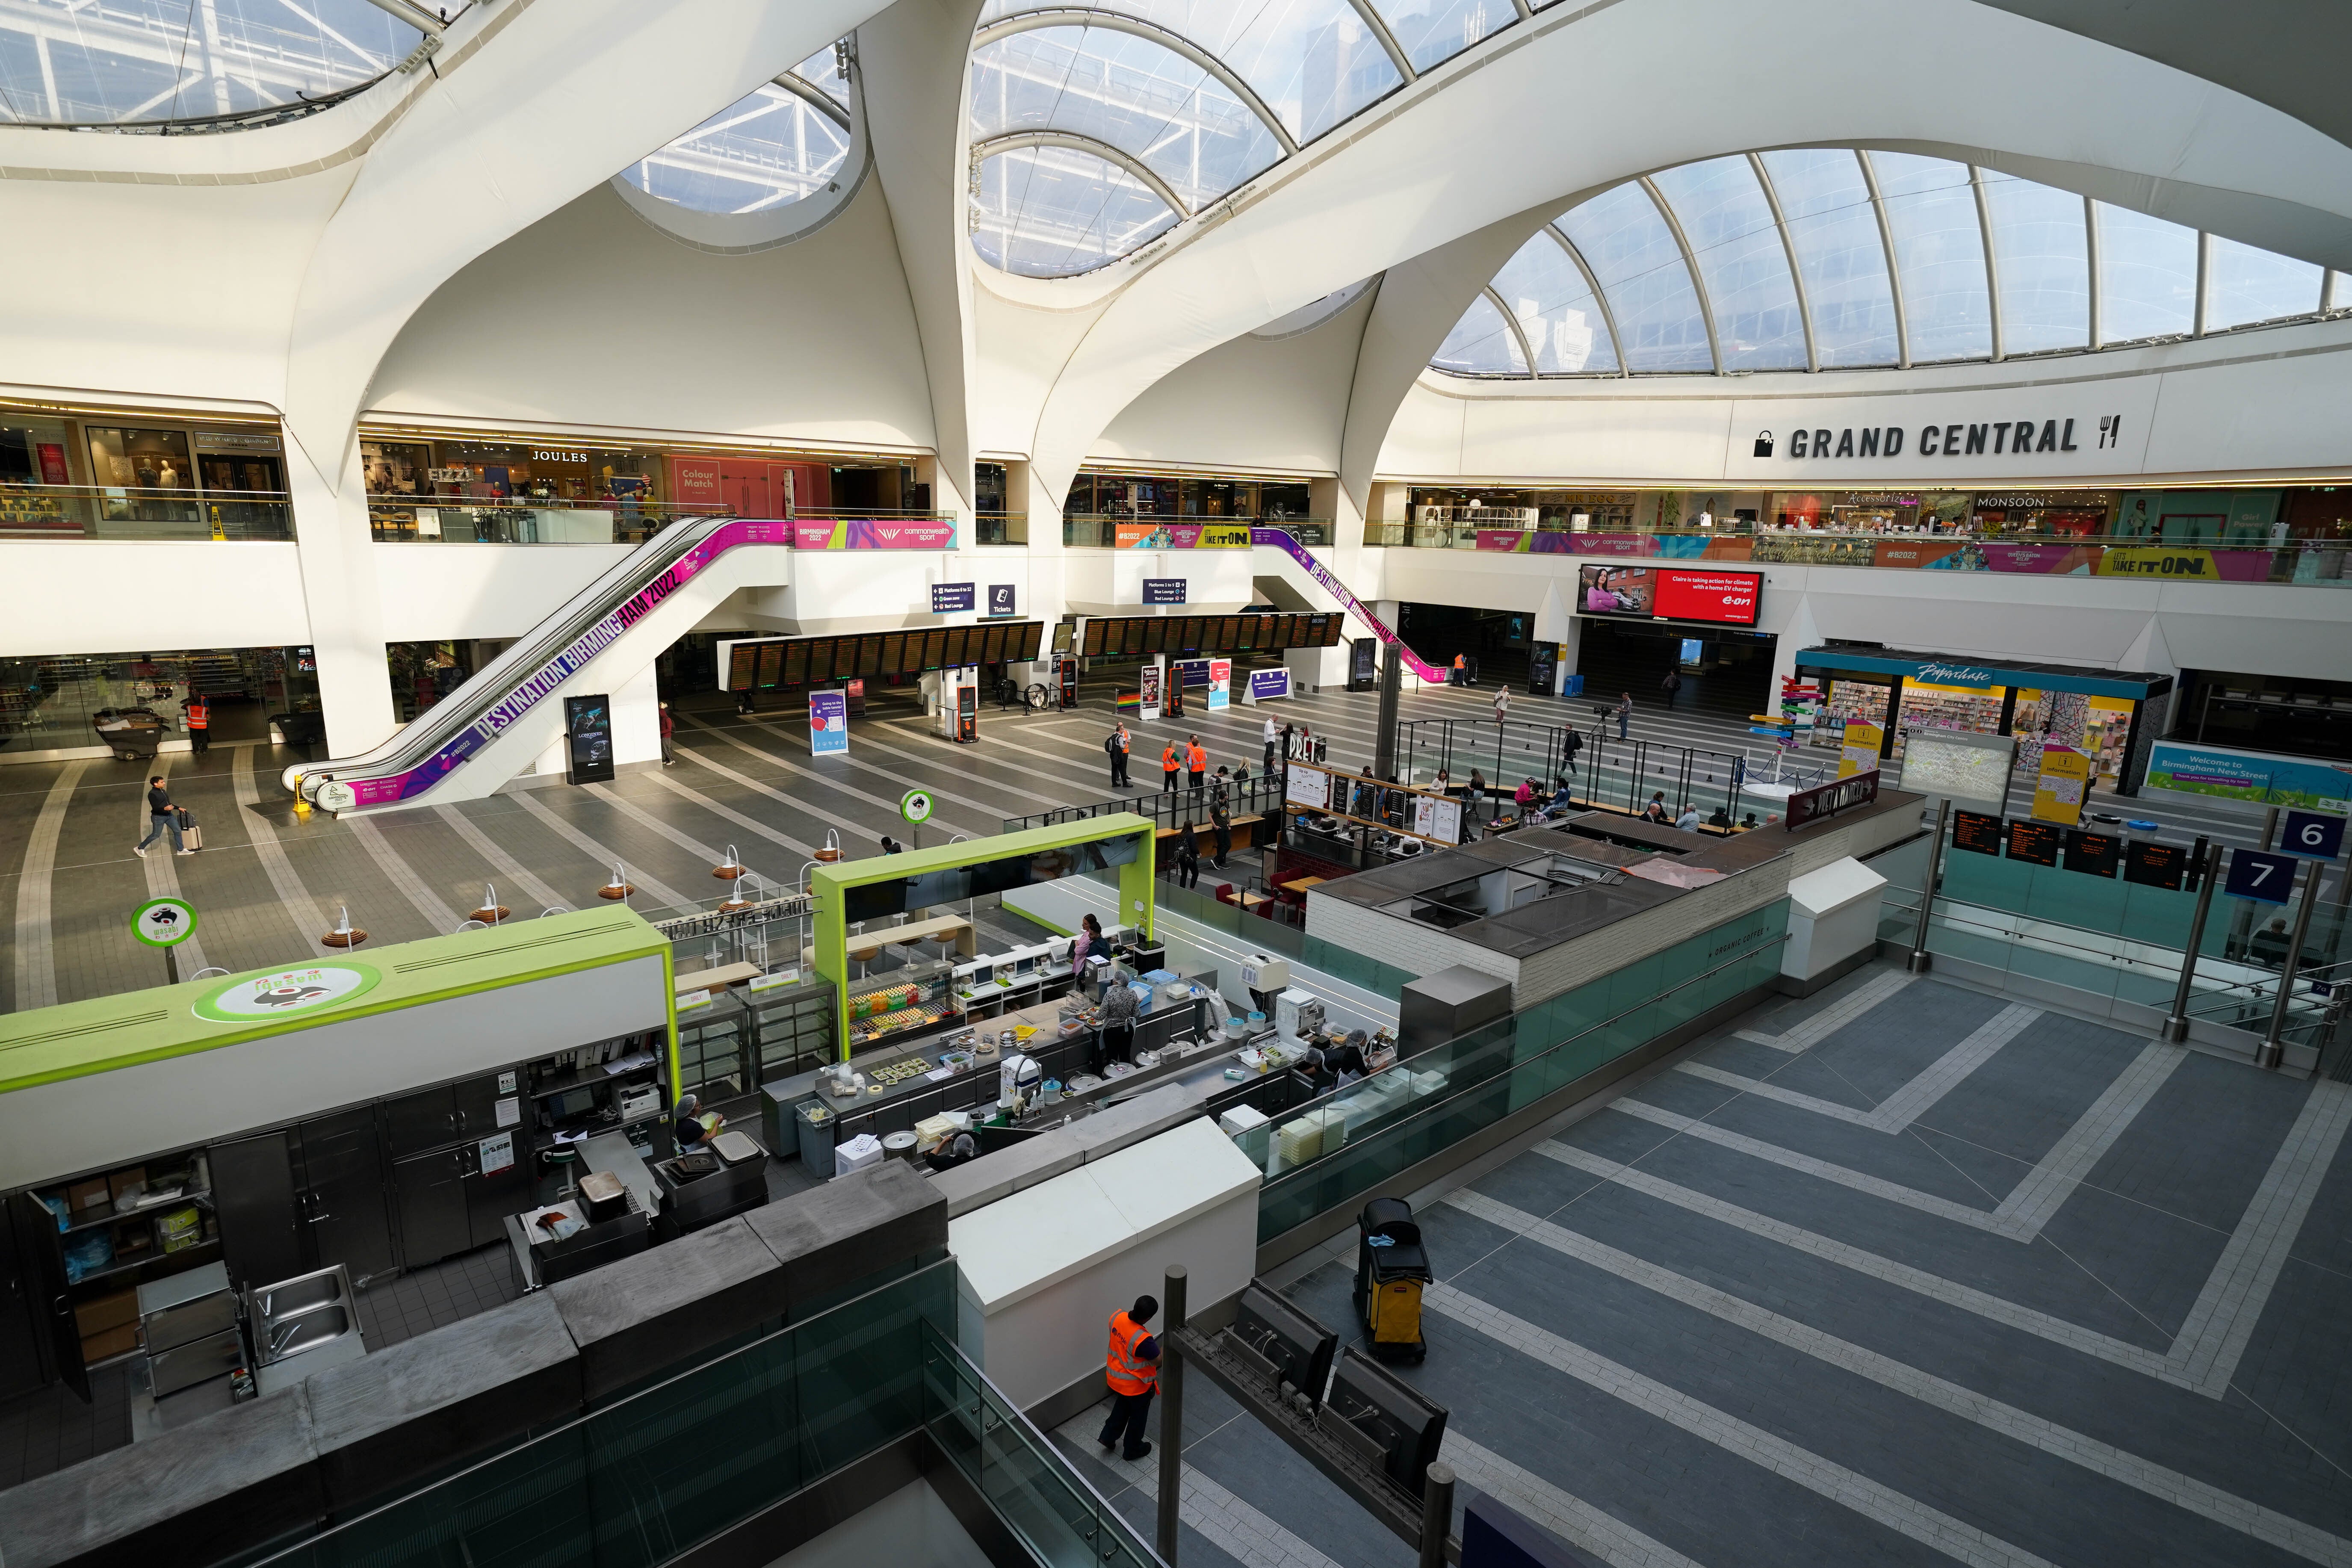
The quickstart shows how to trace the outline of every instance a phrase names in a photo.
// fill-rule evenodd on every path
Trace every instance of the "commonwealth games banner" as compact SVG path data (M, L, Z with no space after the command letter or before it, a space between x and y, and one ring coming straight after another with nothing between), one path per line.
M1114 546L1120 549L1246 549L1251 546L1253 529L1249 523L1209 523L1147 521L1119 522L1114 525Z
M794 548L808 550L941 550L956 547L957 525L953 520L822 519L794 521L791 525Z

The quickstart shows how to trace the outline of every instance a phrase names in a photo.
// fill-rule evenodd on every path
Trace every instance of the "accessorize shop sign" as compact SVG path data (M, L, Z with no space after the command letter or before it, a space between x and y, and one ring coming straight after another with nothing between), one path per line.
M1979 477L2039 482L2042 476L2128 472L2141 468L2153 423L2157 377L2138 377L2099 383L2095 387L2002 388L1900 396L1747 398L1735 403L1727 437L1724 477L1773 483L1885 477L1888 480Z

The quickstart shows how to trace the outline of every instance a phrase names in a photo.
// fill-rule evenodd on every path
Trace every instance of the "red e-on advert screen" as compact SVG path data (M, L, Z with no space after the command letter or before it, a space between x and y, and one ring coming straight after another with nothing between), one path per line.
M1666 618L1752 626L1758 618L1759 574L1657 567L1654 614Z

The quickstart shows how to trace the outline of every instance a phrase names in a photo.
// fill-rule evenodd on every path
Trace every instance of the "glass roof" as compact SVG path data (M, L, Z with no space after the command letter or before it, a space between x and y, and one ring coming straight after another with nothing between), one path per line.
M2323 268L2001 173L1922 155L1844 149L1795 149L1706 160L1619 184L1559 215L1521 249L1470 304L1432 365L1453 374L1513 376L1845 369L2070 353L2311 317L2352 307L2352 279L2339 273L2326 292ZM2205 311L2199 321L2197 286L2200 246L2207 253Z
M318 99L341 96L385 74L416 49L424 35L369 0L0 0L0 122L140 126L235 117L276 118Z
M716 213L756 213L796 201L826 187L839 173L851 143L849 83L841 73L836 46L828 46L779 78L625 169L620 177L650 195L695 211Z

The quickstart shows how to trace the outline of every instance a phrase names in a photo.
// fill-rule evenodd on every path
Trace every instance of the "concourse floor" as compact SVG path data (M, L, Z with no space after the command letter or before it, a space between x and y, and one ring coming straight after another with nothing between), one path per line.
M1496 1496L1595 1561L1627 1568L1874 1563L2247 1565L2352 1562L2352 1415L2341 1326L2352 1306L2352 1164L2336 1157L2352 1116L2352 1086L2296 1081L1942 982L1874 966L1813 999L1769 1007L1701 1041L1603 1107L1587 1107L1451 1184L1413 1195L1438 1282L1425 1299L1426 1363L1397 1370L1451 1413L1444 1450L1468 1496ZM1256 1568L1404 1567L1415 1555L1201 1376L1188 1382L1183 1563ZM1150 1539L1158 1458L1126 1465L1096 1447L1102 1406L1067 1422L1054 1437ZM1276 1273L1303 1309L1354 1343L1352 1237Z
M773 887L791 887L830 830L854 858L877 853L880 835L909 838L896 806L908 787L926 786L939 803L927 841L1001 832L1004 819L1112 796L1102 743L1111 721L1112 681L1089 680L1079 710L1033 714L983 708L977 747L954 746L929 731L910 690L885 691L853 726L846 756L811 756L803 710L738 718L726 693L679 701L675 766L626 773L610 784L541 788L377 817L295 816L276 776L303 753L246 740L145 763L95 760L0 766L0 1011L15 1011L163 984L163 962L130 935L130 913L152 896L185 896L200 912L197 934L179 950L184 976L213 965L234 972L311 960L344 910L376 946L456 931L490 886L518 917L589 903L618 863L641 890L635 906L654 918L715 901L725 890L709 874L730 847ZM1367 766L1373 754L1375 695L1339 692L1133 728L1135 794L1158 791L1160 748L1170 734L1200 733L1214 764L1260 763L1265 716L1307 724L1329 742L1333 764ZM1766 756L1743 726L1717 715L1666 710L1637 699L1634 738ZM173 858L161 839L143 861L129 852L145 827L144 779L158 770L204 828L203 852ZM2129 803L2185 831L2250 843L2260 818L2219 804L2168 799ZM1492 691L1443 689L1404 697L1402 717L1491 722ZM1593 701L1514 696L1513 721L1593 726ZM1455 773L1488 763L1457 752ZM1507 773L1530 764L1507 755Z

